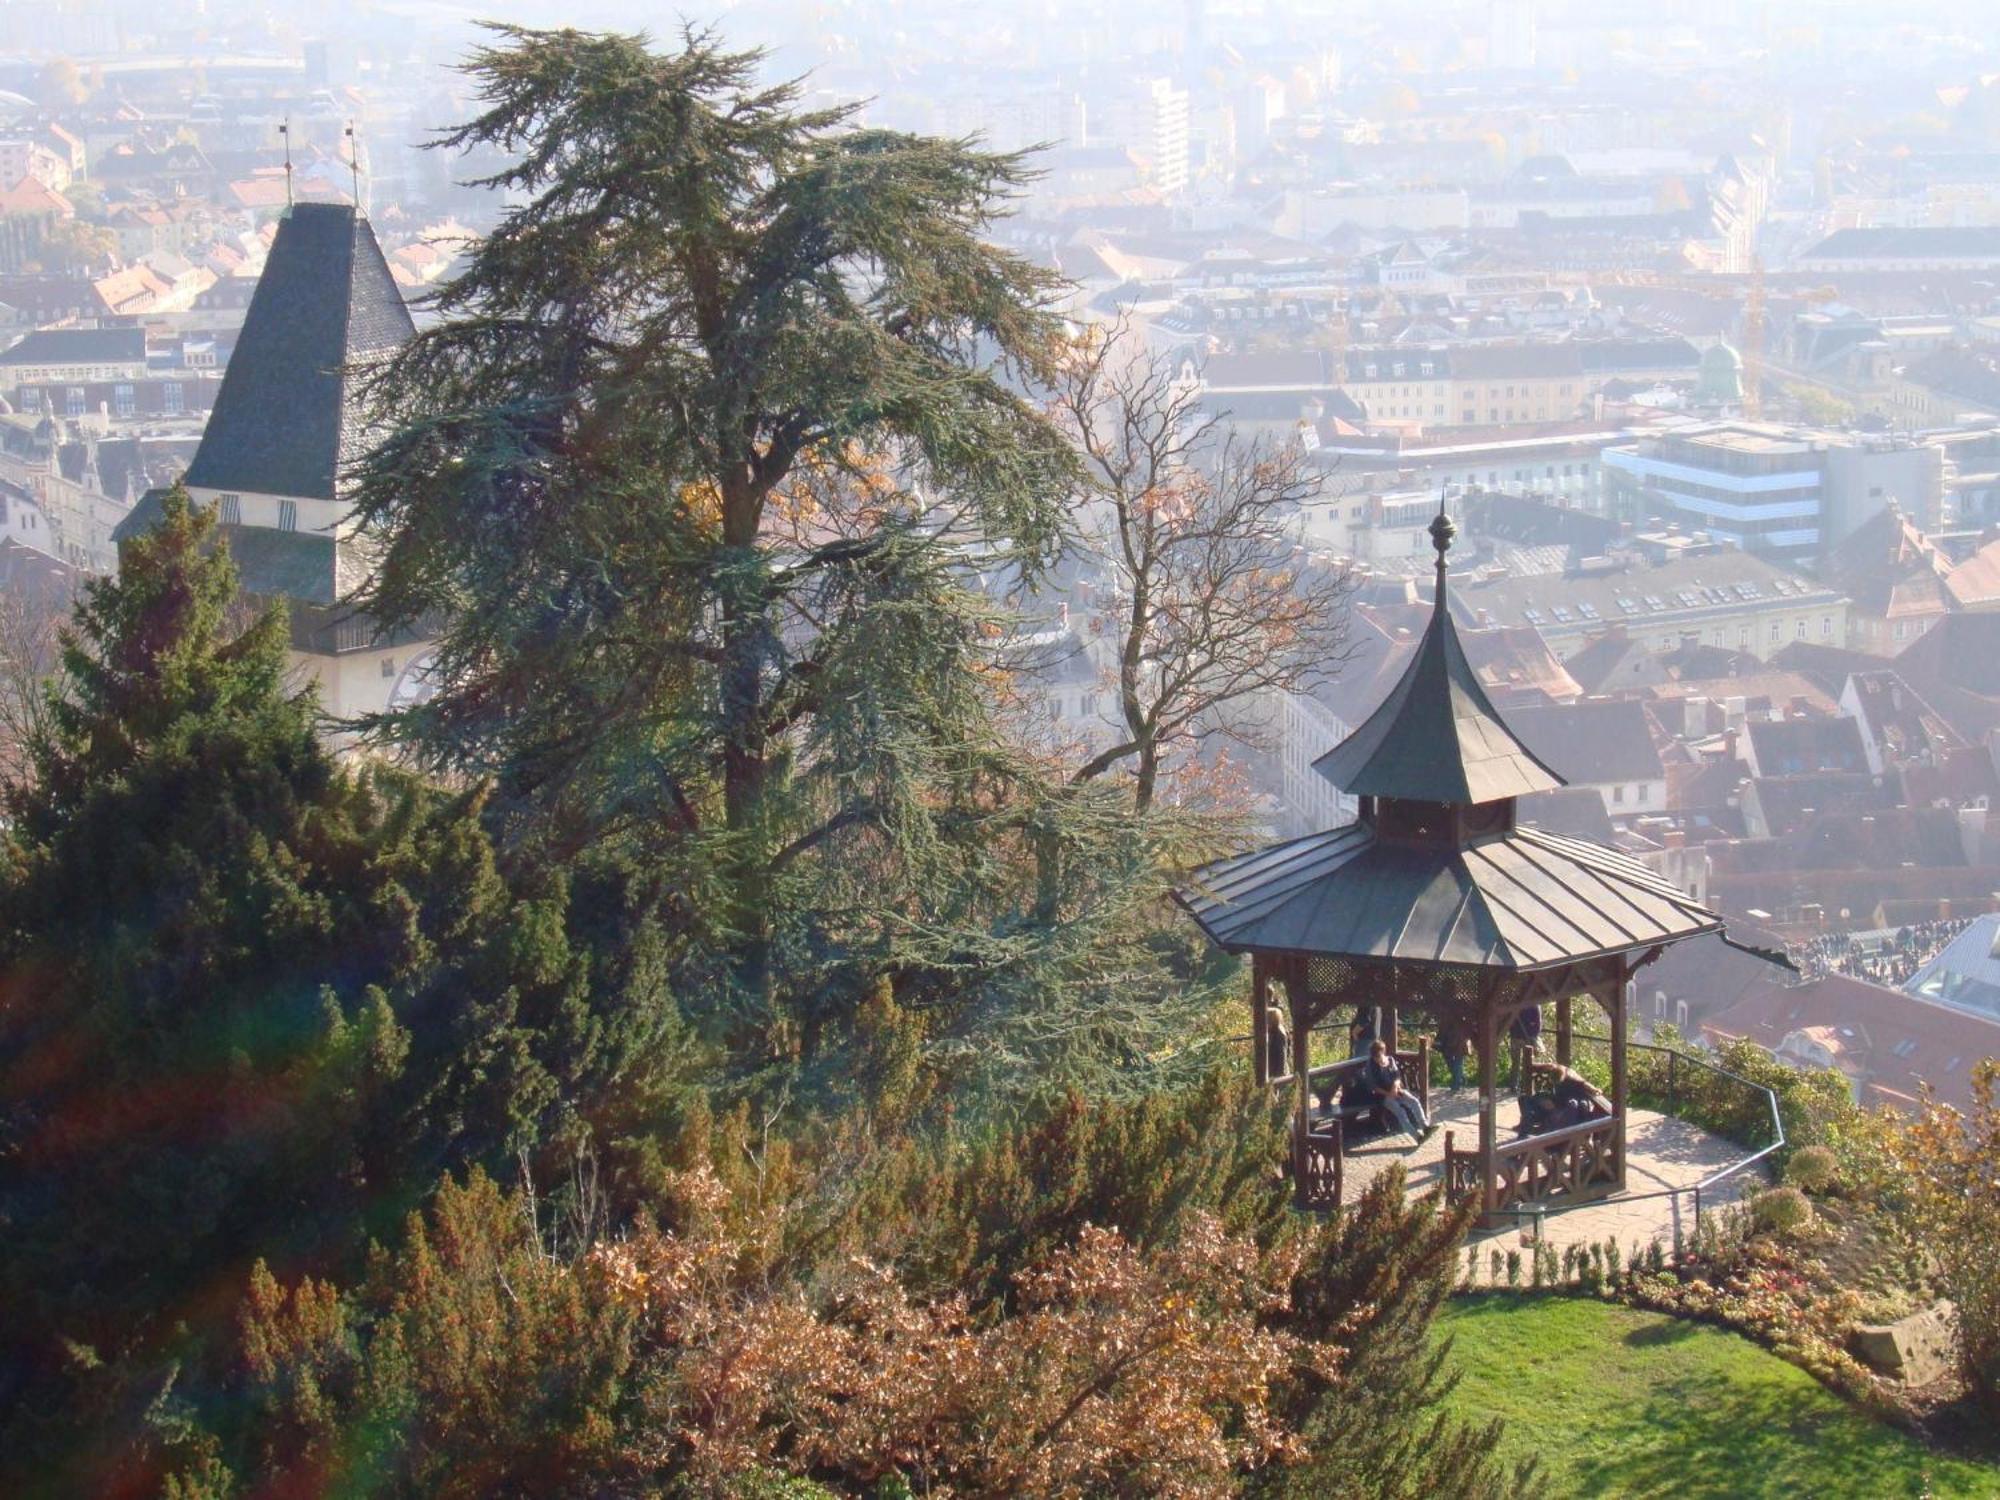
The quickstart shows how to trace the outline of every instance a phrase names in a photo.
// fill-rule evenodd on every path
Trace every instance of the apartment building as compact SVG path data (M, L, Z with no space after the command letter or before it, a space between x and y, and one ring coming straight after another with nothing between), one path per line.
M1366 409L1371 420L1421 423L1429 427L1492 427L1566 422L1588 412L1591 400L1612 380L1640 382L1696 378L1700 352L1684 338L1650 340L1587 340L1490 342L1425 348L1394 346L1350 349L1344 359L1343 388Z
M1751 553L1713 545L1676 548L1660 562L1640 558L1598 559L1565 573L1522 576L1502 574L1453 586L1450 604L1469 628L1533 625L1558 657L1566 659L1610 627L1622 625L1632 639L1665 651L1693 642L1765 657L1794 641L1844 648L1848 647L1848 600L1831 587L1797 576Z

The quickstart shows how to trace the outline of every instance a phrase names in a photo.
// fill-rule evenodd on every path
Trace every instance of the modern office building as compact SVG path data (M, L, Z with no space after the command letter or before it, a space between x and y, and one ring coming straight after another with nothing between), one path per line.
M1667 431L1603 453L1609 512L1636 523L1676 524L1754 553L1803 561L1819 557L1894 503L1906 513L1934 526L1943 491L1943 454L1936 446L1889 434L1852 434L1736 421L1696 424Z

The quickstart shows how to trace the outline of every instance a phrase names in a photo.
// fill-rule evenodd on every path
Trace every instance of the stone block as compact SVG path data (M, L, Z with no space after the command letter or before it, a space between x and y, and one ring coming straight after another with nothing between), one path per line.
M1956 1365L1956 1312L1950 1301L1940 1301L1931 1307L1886 1324L1860 1325L1853 1331L1852 1342L1855 1356L1881 1373L1910 1386L1924 1387L1950 1373Z

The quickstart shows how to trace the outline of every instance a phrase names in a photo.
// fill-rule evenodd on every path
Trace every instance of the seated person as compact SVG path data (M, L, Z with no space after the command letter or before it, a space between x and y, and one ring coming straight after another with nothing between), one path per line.
M1521 1115L1517 1133L1520 1137L1545 1133L1553 1127L1548 1123L1558 1109L1557 1101L1551 1092L1544 1091L1521 1097Z
M1385 1042L1378 1039L1371 1046L1369 1059L1362 1072L1362 1081L1394 1127L1403 1129L1420 1142L1431 1128L1420 1101L1405 1088L1399 1064L1389 1052Z
M1610 1100L1588 1080L1568 1067L1564 1067L1558 1075L1550 1091L1559 1105L1575 1106L1577 1123L1583 1120L1609 1118L1613 1112Z
M1555 1089L1540 1092L1523 1099L1521 1121L1518 1132L1521 1136L1543 1135L1595 1120L1609 1118L1612 1112L1610 1102L1584 1080L1576 1079L1583 1087L1563 1089L1560 1081Z

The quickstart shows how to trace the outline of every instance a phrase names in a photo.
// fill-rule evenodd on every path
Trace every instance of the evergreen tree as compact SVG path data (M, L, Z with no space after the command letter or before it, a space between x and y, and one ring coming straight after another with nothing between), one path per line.
M1307 1338L1337 1338L1347 1349L1337 1384L1301 1381L1294 1386L1291 1412L1315 1455L1308 1464L1269 1477L1270 1492L1304 1497L1343 1491L1395 1500L1488 1500L1537 1491L1535 1463L1508 1467L1493 1457L1501 1423L1475 1425L1454 1417L1442 1406L1458 1382L1449 1369L1450 1342L1432 1339L1433 1321L1454 1287L1466 1233L1477 1217L1476 1198L1446 1207L1434 1195L1410 1201L1400 1166L1382 1173L1325 1225L1295 1277L1287 1325Z
M367 606L389 623L444 617L435 697L376 725L450 771L493 776L510 832L562 851L626 837L675 874L685 926L709 957L699 985L731 1039L771 1060L811 1054L884 972L902 1001L937 1014L935 1046L1014 1017L1020 993L1065 994L1088 966L1099 1002L1112 976L1165 975L1187 950L1139 946L1132 914L1163 896L1158 831L1137 831L1111 798L1013 750L994 722L1001 632L978 578L1031 578L1061 545L1078 469L1070 446L1020 391L1051 371L1061 338L1051 276L990 245L983 233L1027 171L1019 157L856 126L849 110L804 111L797 86L755 87L758 59L694 32L664 55L634 37L508 29L470 65L486 109L444 139L454 149L507 152L514 163L491 179L515 204L436 299L440 318L407 346L371 389L391 434L361 470L357 505L383 559ZM1113 914L1095 937L1061 924L1098 909Z
M31 750L35 780L14 790L0 899L0 1298L0 1454L28 1463L97 1415L117 1426L171 1357L200 1357L223 1305L208 1299L260 1254L279 1267L339 1268L429 1191L439 1172L467 1162L559 1161L591 1145L612 1157L634 1114L669 1120L678 1016L653 952L648 895L617 868L503 879L473 797L445 798L393 773L343 771L315 739L313 698L286 688L285 617L272 610L236 627L235 572L206 515L175 490L155 531L130 543L119 578L92 584L65 647L65 672Z

